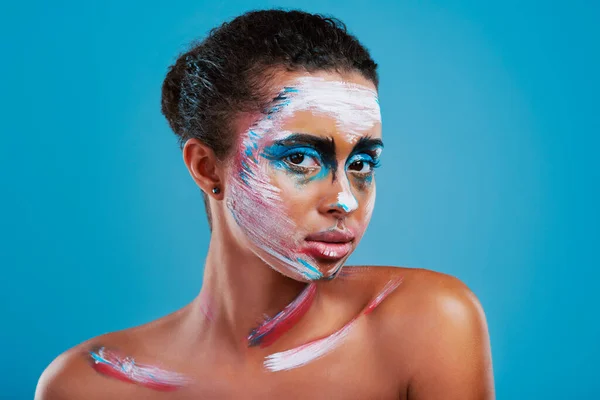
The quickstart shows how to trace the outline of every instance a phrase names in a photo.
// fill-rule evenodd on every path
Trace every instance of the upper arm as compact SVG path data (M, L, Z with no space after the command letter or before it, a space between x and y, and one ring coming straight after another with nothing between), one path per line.
M422 324L417 328L416 343L414 370L409 383L409 399L456 399L467 400L494 399L494 389L490 342L486 319L482 307L473 293L458 279L449 277L448 282L429 296L422 309Z

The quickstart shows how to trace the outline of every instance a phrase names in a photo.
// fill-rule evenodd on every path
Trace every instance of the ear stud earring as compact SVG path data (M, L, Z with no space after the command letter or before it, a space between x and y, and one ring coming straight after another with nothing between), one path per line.
M214 187L212 190L213 194L219 194L220 192L220 188L218 187Z

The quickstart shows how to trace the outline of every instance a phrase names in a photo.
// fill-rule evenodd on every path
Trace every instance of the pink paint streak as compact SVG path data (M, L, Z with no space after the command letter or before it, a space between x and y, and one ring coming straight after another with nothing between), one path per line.
M316 292L316 284L310 282L297 298L274 317L266 321L260 326L252 331L248 338L248 343L252 346L259 344L261 348L267 347L273 343L284 334L292 328L309 309L314 299Z
M132 357L122 357L115 352L102 347L98 349L90 351L90 355L93 360L92 368L102 374L125 382L134 383L158 391L175 391L191 381L181 374L165 370L154 366L139 364L138 365Z
M293 369L304 365L317 359L328 353L339 346L347 336L361 315L368 315L390 294L402 283L403 276L389 281L374 299L370 301L364 309L357 315L340 329L332 334L289 350L273 354L266 357L264 364L267 369L273 372L277 371Z

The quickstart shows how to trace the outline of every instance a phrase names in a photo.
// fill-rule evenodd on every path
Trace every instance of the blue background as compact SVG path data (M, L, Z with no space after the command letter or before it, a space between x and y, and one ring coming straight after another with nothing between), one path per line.
M318 0L301 2L306 11L328 13L341 18L369 49L380 66L382 108L386 149L378 176L378 201L370 228L351 263L399 265L432 269L458 276L475 292L486 310L491 338L497 396L501 399L599 398L598 370L600 326L598 319L599 169L597 163L599 127L599 7L590 1L555 6L547 2L391 2ZM2 97L0 164L1 178L0 297L2 309L0 380L3 399L30 399L40 373L55 356L87 338L153 320L187 304L199 292L209 235L200 192L188 175L175 138L160 112L160 87L168 66L192 39L202 37L210 28L245 11L265 7L296 7L300 1L181 1L28 2L3 4L0 12Z

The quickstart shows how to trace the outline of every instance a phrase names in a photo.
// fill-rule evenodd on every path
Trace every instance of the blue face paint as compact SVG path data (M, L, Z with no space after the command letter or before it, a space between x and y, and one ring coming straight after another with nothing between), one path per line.
M298 89L293 87L285 87L272 101L268 110L266 110L267 119L272 119L276 113L280 111L283 108L290 104L291 98L289 95L291 93L298 93Z
M325 178L329 173L331 166L324 162L322 156L318 151L311 147L307 147L304 145L295 145L289 146L278 144L274 144L264 149L261 156L270 161L275 168L282 170L306 182ZM303 159L298 162L293 162L294 158L298 159L299 157ZM307 160L308 164L302 165Z
M310 280L314 280L319 279L323 277L323 274L315 267L310 264L306 261L298 257L297 261L304 265L308 270L304 272L305 277Z
M350 211L355 209L357 205L357 200L351 195L347 195L348 198L343 201L344 202L339 202L335 204L335 207L340 208L346 212L350 212Z
M366 153L360 153L362 154L357 154L350 157L346 165L347 170L355 179L364 181L365 183L370 184L374 175L374 170L380 166L380 161L378 158Z
M361 138L361 139L348 159L346 165L346 169L350 175L356 180L361 190L362 190L372 183L375 169L381 166L379 157L381 153L383 146L380 141L376 141L373 143L368 143L372 140L368 138Z
M322 151L315 149L312 145L308 145L305 141L284 139L264 149L260 156L270 161L274 168L282 170L296 178L299 184L305 184L312 181L325 179L333 171L333 179L335 180L335 173L337 166L334 152L326 148ZM382 145L376 144L368 147L361 145L351 155L346 163L346 173L356 181L360 190L364 190L372 181L374 174L374 169L380 166L379 156ZM312 141L320 143L328 141L314 135ZM350 207L344 207L344 203L337 205L347 211ZM293 162L294 156L297 161L300 156L301 161ZM302 138L306 140L307 135L301 134ZM301 165L308 160L308 165ZM300 136L297 134L290 137Z
M242 181L248 186L250 186L250 184L249 180L252 176L253 174L252 170L248 165L245 160L241 160L241 165L242 167L239 173L239 176Z
M307 183L314 180L324 179L332 170L334 175L337 168L337 161L335 155L335 146L332 138L326 138L308 134L298 133L294 133L283 139L278 140L263 150L262 156L271 162L274 167L283 170L296 178L300 184Z

